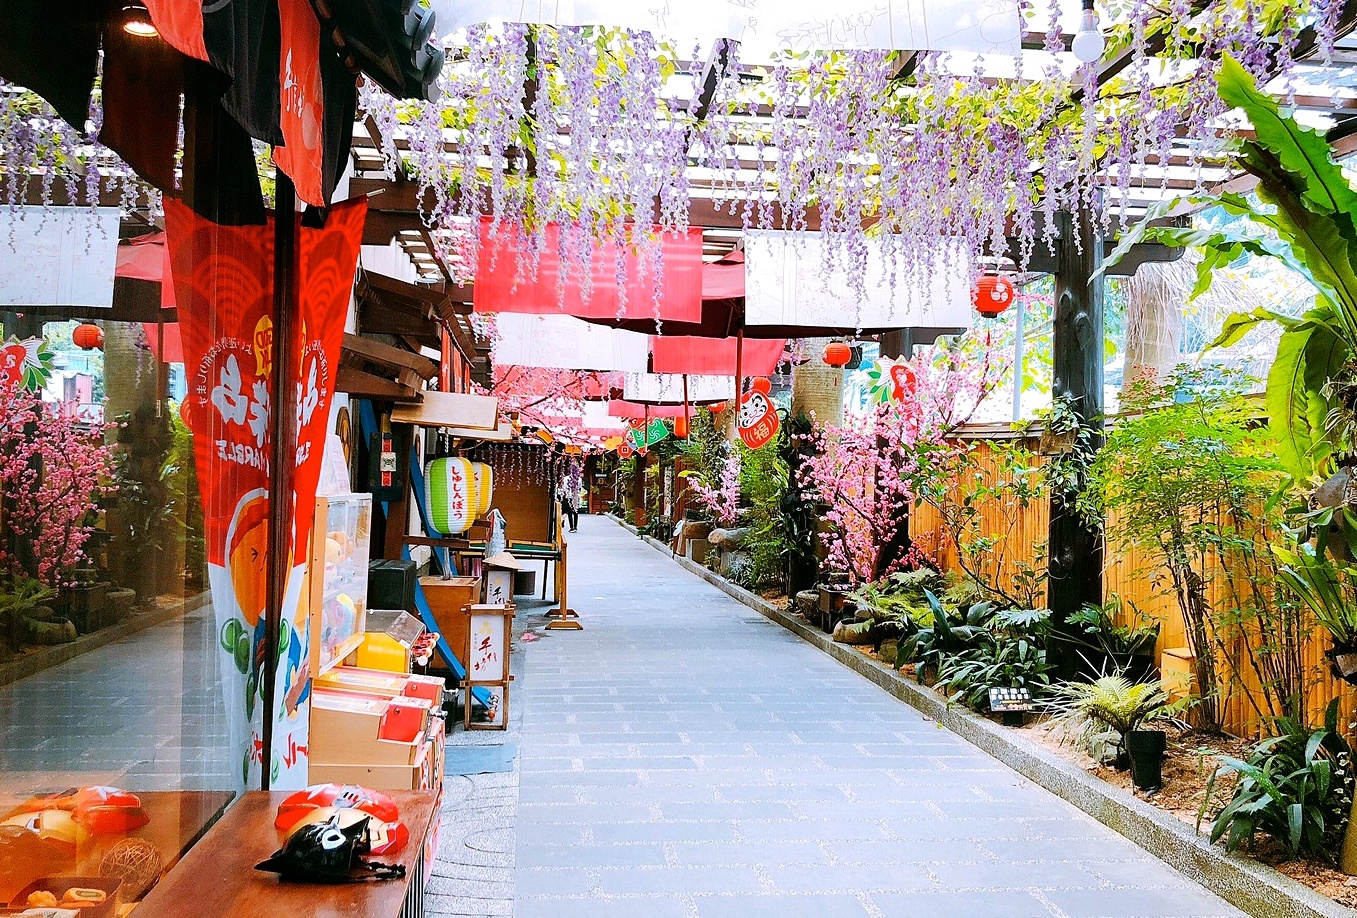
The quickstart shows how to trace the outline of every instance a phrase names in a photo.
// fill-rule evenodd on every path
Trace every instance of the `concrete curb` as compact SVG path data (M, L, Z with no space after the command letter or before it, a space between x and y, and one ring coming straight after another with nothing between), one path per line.
M1254 918L1352 918L1356 913L1273 869L1244 856L1226 853L1178 819L1118 790L1093 775L1006 728L949 702L929 689L917 685L890 668L830 639L826 634L686 558L673 555L669 546L647 536L642 539L694 574L813 645L1035 783L1061 797ZM635 528L613 517L622 526L635 534Z
M210 603L210 591L203 591L171 605L134 614L117 623L85 635L81 635L73 642L41 648L0 666L0 686L8 685L130 636L145 629L193 612Z

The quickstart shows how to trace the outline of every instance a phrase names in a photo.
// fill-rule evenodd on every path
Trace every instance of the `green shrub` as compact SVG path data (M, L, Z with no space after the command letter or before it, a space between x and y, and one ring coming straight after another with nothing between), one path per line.
M1298 720L1286 718L1275 721L1279 734L1259 742L1245 761L1221 755L1222 766L1211 776L1198 818L1198 829L1212 801L1217 777L1235 772L1240 778L1232 799L1213 820L1210 837L1213 843L1224 838L1227 849L1233 852L1260 832L1280 842L1289 858L1310 854L1332 860L1332 850L1338 841L1352 801L1351 750L1337 730L1337 698L1327 709L1324 726L1310 731Z

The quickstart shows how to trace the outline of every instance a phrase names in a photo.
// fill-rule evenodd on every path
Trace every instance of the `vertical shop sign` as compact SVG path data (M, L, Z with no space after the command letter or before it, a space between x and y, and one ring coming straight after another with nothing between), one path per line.
M299 337L288 350L298 362L298 384L289 409L297 414L292 543L285 551L289 574L281 617L275 712L262 712L268 548L270 436L269 380L272 373L273 227L212 224L173 200L165 202L172 275L180 311L188 388L182 410L193 437L204 515L208 565L231 742L240 754L244 785L257 785L264 759L262 717L275 717L271 778L275 789L306 786L310 632L308 610L301 602L315 498L349 295L366 211L365 200L332 207L325 228L299 231Z
M280 56L280 86L281 98L280 125L285 143L273 151L274 161L294 182L298 196L310 205L323 206L327 203L323 186L323 157L324 127L320 51L320 25L308 0L279 0L279 12L283 51Z

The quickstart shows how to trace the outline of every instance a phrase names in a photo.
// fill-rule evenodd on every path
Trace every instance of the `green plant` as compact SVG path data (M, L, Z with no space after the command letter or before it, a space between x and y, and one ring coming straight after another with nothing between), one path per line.
M815 449L812 421L804 412L788 417L778 444L779 453L787 468L787 485L784 489L779 510L783 525L783 553L787 576L787 594L792 595L813 585L816 576L817 560L816 551L818 516L814 503L796 483L800 480L802 468Z
M1337 698L1329 705L1322 728L1308 729L1298 719L1284 718L1276 721L1277 735L1257 743L1245 761L1221 755L1222 766L1210 778L1197 822L1198 830L1212 801L1217 779L1231 772L1240 778L1231 801L1213 819L1210 836L1213 843L1224 838L1227 849L1233 852L1260 832L1280 842L1289 858L1310 854L1332 860L1331 852L1347 817L1352 799L1351 750L1337 730Z
M1357 569L1349 564L1335 564L1313 544L1306 542L1287 548L1274 549L1283 565L1280 571L1281 579L1305 605L1316 620L1331 636L1336 646L1343 648L1357 647Z
M990 639L988 626L995 612L993 604L985 601L973 604L964 613L946 608L930 590L925 590L924 594L932 613L932 621L901 641L897 654L897 668L908 663L917 663L921 674L926 668L940 670L942 662L949 657L958 656Z
M860 605L872 609L875 618L882 620L908 618L920 624L930 624L932 620L932 611L925 597L925 590L938 591L943 584L942 576L927 567L909 571L896 572L881 581L862 585L850 597Z
M974 442L939 446L924 454L915 475L911 476L911 487L920 500L937 510L943 531L956 547L958 564L966 580L983 591L984 597L1006 606L1030 608L1045 605L1046 582L1045 541L1030 545L1023 541L1020 530L1025 512L1048 498L1050 493L1039 459L1021 441L986 441L986 450Z
M1067 682L1056 685L1045 705L1055 723L1077 728L1075 744L1087 749L1095 738L1107 731L1116 734L1118 752L1125 753L1125 735L1154 719L1167 716L1175 710L1157 682L1133 682L1118 674L1101 676L1090 682Z
M1093 520L1105 519L1108 544L1123 551L1140 549L1154 562L1145 573L1163 584L1176 600L1194 656L1202 727L1219 730L1221 683L1238 684L1244 671L1252 671L1265 692L1245 694L1261 718L1299 715L1309 674L1303 656L1305 625L1296 602L1277 587L1279 570L1273 547L1282 537L1282 502L1287 476L1275 458L1275 438L1255 420L1254 405L1246 398L1247 380L1237 373L1178 370L1161 381L1143 380L1133 384L1123 401L1125 412L1107 434L1105 445L1089 468L1089 488L1080 496L1080 510ZM1213 609L1211 593L1220 598Z
M1153 653L1161 628L1161 622L1145 620L1133 607L1135 616L1131 625L1118 625L1116 619L1122 608L1121 598L1115 596L1103 605L1088 604L1066 617L1067 628L1062 637L1073 640L1080 645L1112 658Z
M1039 697L1049 685L1049 673L1053 666L1047 662L1047 653L1034 638L1023 636L982 641L973 649L956 656L944 657L939 667L938 683L950 698L976 710L983 710L987 707L989 689L997 687L1028 688L1033 697Z
M785 589L788 557L790 548L782 506L789 484L789 467L781 452L771 444L755 451L740 444L735 445L740 455L739 487L742 501L748 501L749 509L744 521L750 531L742 547L749 553L750 561L748 580L755 589L778 588ZM780 436L786 437L785 429Z
M1310 488L1333 476L1345 476L1357 461L1354 451L1357 435L1357 279L1357 196L1322 132L1302 126L1295 118L1281 113L1277 101L1258 88L1252 76L1234 59L1225 55L1217 77L1221 98L1244 112L1253 128L1253 137L1237 141L1236 162L1258 180L1254 197L1233 193L1187 199L1194 204L1215 204L1231 215L1245 218L1260 232L1155 226L1159 218L1184 202L1174 201L1154 211L1124 236L1104 268L1116 263L1138 241L1149 239L1171 245L1196 247L1203 253L1192 297L1209 288L1216 270L1249 255L1274 259L1311 283L1317 293L1313 308L1298 318L1258 308L1229 317L1211 347L1231 346L1260 323L1277 323L1282 329L1276 356L1266 382L1266 407L1280 462L1297 481ZM1357 544L1357 519L1345 508L1333 517L1351 544Z

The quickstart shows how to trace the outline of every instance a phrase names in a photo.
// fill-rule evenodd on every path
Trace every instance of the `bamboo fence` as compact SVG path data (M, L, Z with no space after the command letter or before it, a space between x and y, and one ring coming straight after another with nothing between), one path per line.
M1161 622L1156 658L1162 664L1164 651L1187 647L1184 624L1167 569L1145 550L1118 551L1104 545L1103 600L1121 599L1120 624L1129 624L1134 618ZM988 501L979 507L980 532L997 540L985 565L988 576L997 575L1007 586L1022 563L1044 569L1049 522L1049 503L1041 499L1018 511L1004 508L999 501ZM1357 690L1331 676L1324 652L1330 647L1327 633L1315 624L1303 642L1302 662L1307 683L1306 710L1312 724L1320 724L1331 699L1340 698L1340 726L1352 737L1357 716ZM1262 714L1268 709L1251 667L1239 666L1233 680L1224 670L1217 673L1221 694L1221 713L1224 729L1238 736L1253 737L1267 730ZM939 513L929 505L916 506L911 523L911 536L947 570L958 569L957 549L948 536ZM1022 438L1005 431L991 430L964 434L973 443L976 472L993 480L997 466L990 444L995 439L1020 439L1035 453L1040 448L1036 437ZM1228 613L1232 605L1226 579L1219 569L1206 572L1206 596L1214 614ZM1228 652L1242 660L1261 649L1260 635L1233 629L1225 641ZM1116 518L1107 521L1107 531L1115 533Z

